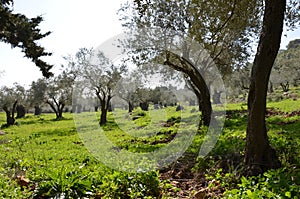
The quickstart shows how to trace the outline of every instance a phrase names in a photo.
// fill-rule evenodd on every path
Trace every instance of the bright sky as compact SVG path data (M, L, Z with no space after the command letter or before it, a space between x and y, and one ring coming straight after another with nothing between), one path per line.
M60 67L60 65L65 63L62 57L71 54L75 54L80 47L97 47L103 42L122 32L121 24L116 11L120 8L120 4L126 2L126 0L88 0L84 1L66 0L14 0L14 6L15 12L23 13L29 17L34 17L38 15L42 15L44 19L40 27L43 32L50 31L53 33L40 41L41 45L45 47L48 52L52 52L54 56L48 57L43 59L51 64L54 64L56 68L54 72ZM0 82L0 86L5 85L11 85L15 82L25 85L29 85L32 81L42 77L41 72L29 59L25 58L20 49L11 49L10 45L0 42L0 71L6 71L1 75ZM296 38L300 38L300 29L296 30L298 31L285 33L287 37L283 35L281 48L285 48L289 41Z
M40 41L41 45L45 47L48 52L52 52L53 56L42 59L53 65L58 69L60 65L65 63L62 57L70 54L74 54L82 47L96 47L106 40L122 32L121 24L118 20L117 12L121 4L127 0L88 0L84 1L66 0L14 0L14 11L22 13L29 17L34 17L38 15L42 15L44 19L40 26L42 32L51 31L52 33ZM42 77L40 70L29 59L25 58L20 49L11 49L10 45L0 42L0 71L5 71L0 80L0 85L11 85L15 82L25 85L29 85L32 81Z

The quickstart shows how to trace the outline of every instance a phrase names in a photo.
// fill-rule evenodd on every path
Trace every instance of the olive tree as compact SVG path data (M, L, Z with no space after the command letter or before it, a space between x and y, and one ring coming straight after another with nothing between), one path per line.
M43 79L37 79L39 80L35 81L32 82L28 92L28 101L30 106L33 107L34 107L34 114L36 115L40 115L42 111L41 108L41 106L44 102L45 104L45 98L47 87L47 80Z
M137 96L137 89L141 87L141 85L137 78L132 77L135 75L131 75L129 76L124 78L119 81L116 88L116 93L118 97L119 97L127 103L128 107L128 113L131 113L135 107L136 106Z
M296 86L300 79L300 73L299 64L298 66L299 60L300 47L299 43L297 46L297 40L292 40L294 41L290 41L288 45L286 50L280 50L274 64L272 72L270 78L270 83L271 81L274 86L279 86L281 87L283 92L285 92L289 91L289 86L292 84Z
M270 74L280 46L284 22L285 22L293 28L300 19L300 12L299 10L300 2L292 0L279 0L277 1L265 0L263 7L263 21L257 50L251 72L250 85L248 97L248 117L246 141L245 162L251 175L257 175L269 169L281 167L281 164L276 154L276 151L270 146L268 138L265 118L266 112L266 99Z
M136 61L139 56L142 46L148 46L151 50L154 46L165 45L176 36L183 38L190 38L194 41L203 45L203 49L208 51L209 56L203 56L204 52L199 52L199 49L193 49L193 42L183 42L177 54L167 51L160 53L161 58L159 63L181 72L189 83L198 98L202 114L202 119L205 125L209 125L212 112L210 90L210 82L206 79L212 79L215 74L209 70L214 62L217 66L222 75L229 74L232 70L233 66L238 67L243 66L248 60L250 53L250 39L252 34L257 33L260 22L260 12L259 8L260 2L242 0L244 1L195 1L191 0L183 1L159 1L135 0L133 4L128 3L124 4L120 11L120 15L124 23L122 24L130 30L138 30L142 28L157 27L161 28L162 32L153 31L152 33L148 31L141 31L141 34L130 42L130 46L137 49L136 55L132 56ZM147 37L151 39L152 43L144 45ZM136 45L137 41L136 38L140 38L142 44ZM143 53L139 60L144 60L145 56ZM202 59L196 59L202 55ZM197 66L201 66L200 72ZM243 17L248 15L252 18ZM216 90L215 94L221 92ZM183 41L187 41L189 39L183 39ZM176 31L176 35L172 34Z
M259 1L255 0L211 1L195 1L191 0L183 1L165 1L135 0L133 6L134 11L123 14L124 26L130 29L143 27L156 26L162 27L165 30L173 30L194 39L206 47L223 75L229 72L235 67L239 67L239 63L247 63L251 50L251 43L258 39L258 45L257 50L251 70L251 74L248 98L248 113L247 134L245 156L245 163L250 174L255 175L272 168L277 168L280 164L274 150L270 145L268 139L265 119L266 109L266 98L270 73L279 49L282 33L284 23L293 29L299 21L300 17L299 4L299 0L281 0L273 1L269 0ZM188 68L193 70L193 62L190 62L187 55L182 51L182 57L177 57L167 53L165 64L183 72L192 80L199 80L192 82L199 92L199 96L206 101L205 106L210 106L209 102L210 98L203 88L207 87L201 79L201 74L192 72L193 73L184 72ZM127 10L132 6L126 3L123 10ZM207 115L212 108L207 107L207 111L202 115ZM185 50L190 48L183 46Z
M45 96L45 103L49 105L51 109L55 112L56 118L57 119L62 119L63 117L63 113L64 109L67 105L71 105L72 101L72 95L74 79L74 76L69 74L64 71L65 72L63 72L57 76L49 79L47 82L46 92L44 98Z
M75 58L72 63L78 68L79 73L79 77L77 81L83 84L76 84L83 86L86 91L84 92L93 93L97 97L100 102L101 113L99 125L105 125L107 121L107 113L110 107L111 100L115 95L115 90L117 83L121 78L122 73L127 71L125 64L116 65L110 60L106 57L103 52L91 49L81 48L76 54Z
M14 125L16 120L15 115L15 114L17 111L17 109L18 105L20 110L22 106L23 108L22 102L26 101L25 100L25 88L22 86L16 83L15 82L14 86L10 87L5 86L1 87L0 94L0 102L1 108L6 114L6 124L7 126ZM20 113L18 113L18 117L25 116ZM22 109L22 113L24 113L23 111Z

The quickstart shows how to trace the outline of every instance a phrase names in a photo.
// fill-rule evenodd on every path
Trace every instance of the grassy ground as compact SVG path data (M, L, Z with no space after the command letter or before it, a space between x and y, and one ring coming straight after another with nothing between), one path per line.
M82 197L95 198L169 198L177 196L179 198L188 198L198 194L214 197L243 198L299 198L300 186L300 151L299 140L300 118L299 114L300 108L299 100L285 99L281 101L268 103L267 126L269 130L270 143L275 147L283 165L282 169L268 172L256 178L246 178L241 176L242 166L242 159L245 145L246 113L247 106L243 103L237 104L228 104L227 109L227 118L224 129L214 149L204 158L199 158L193 162L193 168L185 168L193 158L189 154L195 154L205 135L206 128L200 129L184 156L166 170L154 171L146 173L128 173L109 168L100 162L96 157L101 158L101 146L96 146L103 141L93 126L83 124L88 124L89 113L82 113L86 118L82 124L76 124L81 128L79 135L71 114L66 113L63 120L56 121L53 114L44 114L40 116L27 115L24 119L17 119L17 125L1 129L6 134L0 136L0 198L46 198L58 196L64 196L68 198L78 198ZM176 112L174 108L169 108L163 112L155 111L147 113L137 109L131 116L127 115L120 110L116 110L115 115L110 114L108 124L103 127L105 136L109 139L113 147L105 149L111 151L111 155L128 151L134 153L146 153L166 147L177 135L184 135L195 130L198 125L189 125L198 119L198 114L193 107L188 107L182 113ZM0 124L5 124L5 114L0 113ZM100 149L100 153L89 153ZM181 146L179 141L173 146ZM88 138L92 138L88 143Z

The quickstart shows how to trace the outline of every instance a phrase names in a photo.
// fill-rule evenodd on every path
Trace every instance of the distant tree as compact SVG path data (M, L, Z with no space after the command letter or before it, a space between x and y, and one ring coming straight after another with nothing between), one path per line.
M151 101L155 104L168 105L166 106L177 103L177 99L175 95L172 91L172 90L165 86L158 86L153 89L150 90L150 101Z
M16 83L14 84L17 100L18 98L18 103L16 107L16 111L17 115L16 118L21 118L25 117L26 111L24 104L26 103L27 95L26 91L24 87Z
M231 74L225 77L225 81L227 85L227 88L228 96L235 98L241 96L239 95L245 96L249 90L250 82L250 76L252 64L251 65L250 63L245 66L240 68L235 69Z
M56 119L59 119L63 118L63 112L66 105L71 105L72 99L72 88L74 81L74 76L70 75L69 73L63 72L61 74L48 80L47 85L45 97L45 101L51 108L55 113L56 115Z
M44 102L45 104L45 98L47 86L47 84L46 80L42 79L38 79L37 81L33 81L30 86L28 100L31 107L34 107L34 114L36 115L40 115L42 111L41 108L41 106Z
M133 37L134 39L141 38L142 44L137 46L135 41L130 43L131 47L137 47L137 54L132 56L136 61L144 46L160 46L166 44L175 37L172 31L177 33L177 36L184 38L191 38L196 42L201 43L211 56L199 60L200 55L205 53L199 52L199 49L193 49L193 45L187 42L183 42L178 50L180 56L170 52L164 52L163 58L160 63L172 68L185 74L187 80L198 98L199 106L202 110L202 119L205 125L209 125L212 111L209 88L209 82L204 81L206 77L215 75L209 71L211 58L223 75L230 73L233 67L239 67L247 63L251 50L251 35L258 33L261 15L259 4L262 2L256 0L228 1L196 1L189 0L185 1L161 1L135 0L133 4L128 3L121 8L120 13L124 26L131 30L137 30L150 27L159 27L163 30L161 34L156 31L150 32L142 31L139 37ZM153 43L146 45L147 37L152 39ZM197 67L199 65L203 66L200 72ZM141 60L146 59L143 53ZM244 16L252 16L250 18Z
M33 18L28 18L22 14L17 14L13 13L13 0L0 0L0 41L10 44L12 48L18 47L21 48L23 53L25 53L25 57L29 58L35 63L37 67L39 67L45 77L49 77L53 74L49 71L53 66L48 64L40 59L40 57L45 56L49 56L52 54L44 51L46 50L38 44L37 41L45 37L51 33L49 32L44 33L39 32L41 31L38 27L41 22L44 19L40 16Z
M75 65L79 68L79 72L82 82L82 84L96 96L100 102L101 113L100 118L100 125L105 125L107 121L107 113L110 107L111 100L114 96L117 83L121 78L122 74L127 71L126 66L124 65L117 66L112 63L108 58L106 58L103 52L91 49L81 48L76 54L76 58Z
M137 96L136 95L136 89L140 87L140 84L136 78L132 77L132 75L129 76L131 77L124 78L121 80L119 82L116 88L116 90L117 96L124 100L128 105L128 112L131 113L136 105L135 106Z
M5 111L6 115L6 124L7 126L14 125L15 123L16 117L15 119L15 114L17 110L18 102L20 107L23 100L24 102L25 92L25 88L22 86L18 84L14 84L14 86L13 87L9 87L5 86L1 88L0 95L0 100L1 108ZM18 115L21 116L23 115L19 112Z
M143 88L138 88L136 91L136 96L135 100L138 102L140 108L144 111L148 111L149 109L149 105L151 97L150 89L149 88L141 87Z
M299 59L300 49L300 44L298 45L297 45L298 40L294 40L289 42L288 48L285 50L280 50L274 64L270 78L270 80L273 84L275 86L281 86L283 92L285 92L289 91L289 86L292 84L297 85L297 84L300 80L300 69L299 65L300 57Z
M290 41L288 45L287 46L287 50L292 49L298 48L300 45L300 39L296 39L291 41Z

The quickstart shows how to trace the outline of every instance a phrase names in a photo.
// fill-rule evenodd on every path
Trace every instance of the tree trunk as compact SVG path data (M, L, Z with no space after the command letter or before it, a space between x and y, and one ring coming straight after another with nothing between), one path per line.
M36 115L36 116L41 114L42 111L40 107L38 106L40 105L35 105L37 106L34 106L35 111L34 109L34 115Z
M148 102L141 102L140 104L140 108L144 111L148 111L149 107L149 106Z
M15 117L14 119L11 115L11 113L7 108L5 109L3 107L4 112L5 110L6 115L6 125L9 126L14 125L15 121Z
M269 93L273 93L274 91L273 83L270 81L269 84Z
M107 122L107 113L106 109L102 109L101 107L100 125L101 126L102 126L106 124Z
M14 103L11 111L6 107L8 106L4 106L3 109L5 111L6 115L6 125L9 126L14 125L15 123L15 119L14 115L18 101L17 99Z
M221 104L221 93L223 92L219 91L215 91L215 93L213 95L213 103L216 104Z
M191 88L194 92L197 97L198 103L198 109L201 113L202 110L201 101L202 96L201 98L201 93L199 91L193 84L190 80L186 80L186 81Z
M107 110L105 100L104 100L102 101L101 102L101 109L100 122L100 126L105 125L107 121Z
M114 108L110 102L108 105L108 112L113 112Z
M76 111L77 113L81 113L82 111L82 105L80 104L79 103L76 107Z
M17 105L16 108L17 114L16 118L21 118L25 117L26 113L26 110L24 106L22 105Z
M55 112L56 118L57 120L62 118L62 116L63 108L60 109L59 103L58 105L56 102L57 108L56 108L54 104L49 101L46 101L47 105L48 103L49 105L54 112Z
M59 104L58 109L58 117L55 119L62 119L63 117L63 110L65 106L65 104Z
M132 113L132 112L134 108L133 104L129 101L128 102L128 113Z
M286 0L278 0L274 1L270 0L265 0L265 6L262 30L256 55L254 61L251 73L251 79L248 100L248 117L246 141L245 162L248 168L248 175L257 175L269 169L279 167L280 163L274 149L270 146L267 134L267 131L265 123L266 105L266 98L270 73L279 49L283 27L284 15L286 4Z
M198 97L199 103L199 108L201 108L202 114L202 119L203 123L205 126L209 126L211 119L212 111L212 107L210 99L210 93L207 85L204 79L201 74L195 66L188 60L173 53L168 51L167 53L166 60L164 64L169 66L175 70L182 72L188 76L192 86L197 90L196 96L198 92L200 95L201 93L201 98L199 99Z
M288 92L289 90L289 82L288 81L284 83L280 83L280 85L282 88L283 92Z

